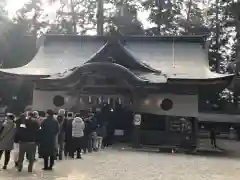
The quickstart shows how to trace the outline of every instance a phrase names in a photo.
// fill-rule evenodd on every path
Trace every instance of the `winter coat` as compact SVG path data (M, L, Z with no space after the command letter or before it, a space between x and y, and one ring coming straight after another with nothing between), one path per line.
M66 122L65 137L65 139L67 143L71 141L72 137L72 124L73 120L71 119L67 120Z
M4 122L1 127L0 130L1 134L0 135L0 150L11 150L13 149L14 139L16 131L16 126L14 122L14 121L9 120L5 122Z
M21 124L25 121L26 118L24 116L20 116L20 118L19 118L15 121L16 127L16 133L17 133L19 129ZM15 143L19 143L19 138L18 140L17 134L15 134L14 141Z
M85 125L83 120L81 120L83 119L79 117L75 117L72 123L72 137L78 137L76 138L81 137L85 136L84 135L84 131Z
M85 121L85 125L84 134L86 137L90 135L92 133L91 126L91 120L90 119L86 119Z
M56 143L57 135L59 131L59 125L55 118L51 117L47 117L42 123L41 125L40 132L40 141L39 154L42 156L51 156L55 154L56 147Z
M71 151L73 147L72 148L73 143L72 138L72 123L73 119L68 119L66 122L65 137L65 150L69 152Z
M98 126L98 122L96 118L97 117L92 117L91 122L91 126L92 132L95 132Z
M64 116L62 116L58 115L57 118L58 124L59 122L59 126L60 130L59 128L58 139L58 143L60 143L64 142L65 137L66 125L66 121L67 121Z
M38 142L39 138L39 127L40 127L38 122L34 119L26 119L28 120L24 120L26 121L22 123L22 125L26 126L25 127L21 127L21 126L18 128L17 129L15 138L15 142Z

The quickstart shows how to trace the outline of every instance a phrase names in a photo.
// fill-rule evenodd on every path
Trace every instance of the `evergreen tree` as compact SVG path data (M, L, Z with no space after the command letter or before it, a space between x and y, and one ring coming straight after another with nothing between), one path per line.
M151 28L146 31L148 35L175 35L180 34L179 21L181 17L181 14L182 4L181 0L170 1L170 0L165 1L159 0L148 0L143 3L142 4L146 10L150 11L149 21L155 26Z

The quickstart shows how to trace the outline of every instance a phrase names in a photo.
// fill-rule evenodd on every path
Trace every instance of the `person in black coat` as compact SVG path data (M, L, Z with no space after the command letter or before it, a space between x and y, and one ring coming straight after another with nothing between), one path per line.
M16 168L18 165L19 147L19 144L18 137L15 135L14 141L15 145L14 143L15 148L16 148L14 152L14 157L13 155L15 164ZM15 121L16 127L16 131L18 131L20 127L21 124L25 122L26 118L25 114L23 113L19 115L21 116Z
M24 121L17 130L15 137L15 141L18 142L19 142L19 148L18 167L18 171L22 171L23 165L23 163L25 155L27 155L29 161L28 170L30 172L32 172L32 170L34 162L35 157L36 147L38 140L39 130L39 126L38 122L34 119L33 118L33 114L31 113L29 113L29 118Z
M94 114L92 113L91 113L88 118L85 119L85 123L84 136L84 143L85 145L83 149L84 149L84 153L88 152L87 151L91 153L93 148L93 133L96 129L97 128L97 124L94 118Z
M43 170L52 170L52 168L54 164L56 148L56 140L59 130L59 125L57 121L53 116L54 114L52 110L47 110L47 118L42 122L40 132L40 146L39 151L40 155L44 158L44 166ZM50 159L50 164L48 163L49 161Z
M73 149L72 134L72 124L73 118L69 118L66 120L65 127L65 145L64 152L65 156L69 156L71 157L73 156L72 152L73 154Z
M85 118L84 120L85 124L84 135L84 145L83 149L84 153L87 153L87 151L90 152L92 152L92 148L91 133L91 128L90 130L91 120L89 118Z

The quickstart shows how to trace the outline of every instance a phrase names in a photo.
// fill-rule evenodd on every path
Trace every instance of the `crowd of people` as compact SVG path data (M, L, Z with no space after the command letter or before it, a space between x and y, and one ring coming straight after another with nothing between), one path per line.
M93 151L98 151L107 146L106 138L107 130L107 123L105 122L99 123L93 113L88 114L88 117L83 117L78 113L70 117L67 116L65 110L61 109L56 115L53 110L47 110L45 117L40 117L37 111L30 112L21 114L19 118L15 118L14 114L8 114L6 120L0 124L0 160L3 154L5 155L3 169L7 169L10 159L11 154L13 154L15 165L18 171L21 172L23 167L23 161L28 160L28 172L32 172L34 163L36 161L37 153L39 158L43 158L44 162L43 170L52 170L56 159L62 160L63 156L73 158L82 159L82 155L86 153L90 153Z

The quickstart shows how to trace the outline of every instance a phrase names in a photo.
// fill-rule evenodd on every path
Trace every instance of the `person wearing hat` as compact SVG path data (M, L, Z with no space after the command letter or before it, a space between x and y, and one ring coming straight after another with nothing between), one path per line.
M39 154L43 157L44 161L44 166L43 170L52 170L54 164L56 149L56 139L59 132L59 124L57 120L53 117L54 113L53 110L49 109L46 113L47 118L42 122L40 130L40 141ZM49 162L50 160L50 164Z
M16 126L14 122L15 116L12 114L8 114L7 117L6 121L3 123L0 129L0 160L4 152L5 158L3 168L3 169L7 169L7 166L9 162L10 158L11 150L13 150L14 143L14 139L16 131Z

